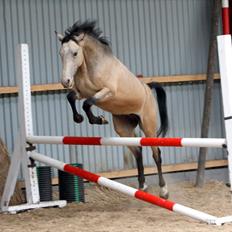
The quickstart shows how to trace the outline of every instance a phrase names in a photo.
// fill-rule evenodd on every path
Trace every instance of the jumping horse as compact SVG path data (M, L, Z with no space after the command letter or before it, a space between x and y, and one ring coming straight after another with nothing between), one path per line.
M101 116L95 116L91 110L91 106L95 105L100 108L111 113L113 121L114 128L117 134L122 137L135 137L135 129L138 124L146 137L157 137L160 135L165 136L168 129L168 120L166 102L166 94L163 88L159 84L154 82L147 84L143 83L120 62L113 54L108 41L102 34L101 30L97 28L95 21L86 21L82 23L78 21L66 30L64 35L56 33L61 43L60 54L62 62L62 74L61 83L65 88L72 89L68 95L68 99L72 107L74 120L80 124L83 120L83 116L76 111L75 104L75 99L86 99L83 104L83 108L91 124L104 124L108 122ZM157 166L159 179L160 192L160 196L164 198L168 198L168 192L167 185L163 177L161 163L161 153L159 147L151 146L153 157ZM141 147L128 146L136 160L138 172L138 180L140 189L146 190L147 186L145 182L143 160ZM157 114L158 110L161 124L159 129L157 128L158 120ZM156 89L156 99L153 95L151 88Z

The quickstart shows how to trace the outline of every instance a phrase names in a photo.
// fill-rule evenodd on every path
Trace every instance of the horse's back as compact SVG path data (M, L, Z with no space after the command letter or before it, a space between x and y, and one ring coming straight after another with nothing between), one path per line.
M110 71L111 75L108 80L110 84L114 83L116 87L114 96L107 101L96 104L101 108L114 114L128 114L133 113L140 114L143 107L148 99L150 99L151 92L148 86L140 81L135 75L128 70L126 66L123 65L120 61L116 59L116 63L112 66Z

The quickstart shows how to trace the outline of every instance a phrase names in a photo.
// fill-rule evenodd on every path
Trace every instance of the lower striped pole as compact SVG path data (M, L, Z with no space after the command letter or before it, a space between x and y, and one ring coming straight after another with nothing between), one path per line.
M226 148L226 139L222 138L153 138L131 137L85 137L63 136L27 136L27 142L34 144L54 144L77 145L108 145L113 146L111 145L130 146L163 146L184 147L205 147Z
M53 167L71 174L78 176L91 182L93 182L105 187L112 189L127 195L158 206L190 217L198 220L206 222L210 224L216 224L218 219L217 217L208 214L188 207L184 206L168 200L166 200L151 194L125 185L100 176L80 168L76 167L70 165L35 152L30 152L30 157L33 159L46 164Z

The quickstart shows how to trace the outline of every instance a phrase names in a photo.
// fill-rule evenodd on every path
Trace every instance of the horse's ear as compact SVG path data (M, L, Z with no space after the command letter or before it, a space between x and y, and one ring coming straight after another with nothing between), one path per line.
M85 33L81 33L77 36L75 36L75 41L79 42L78 43L82 41L84 39L85 35Z
M64 36L56 31L55 32L55 33L59 40L62 41L64 37Z

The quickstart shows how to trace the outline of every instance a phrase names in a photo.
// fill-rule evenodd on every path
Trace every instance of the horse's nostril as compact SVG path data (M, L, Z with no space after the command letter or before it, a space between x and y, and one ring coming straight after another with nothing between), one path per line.
M69 88L72 82L72 79L70 78L65 78L61 80L62 85L67 88Z

